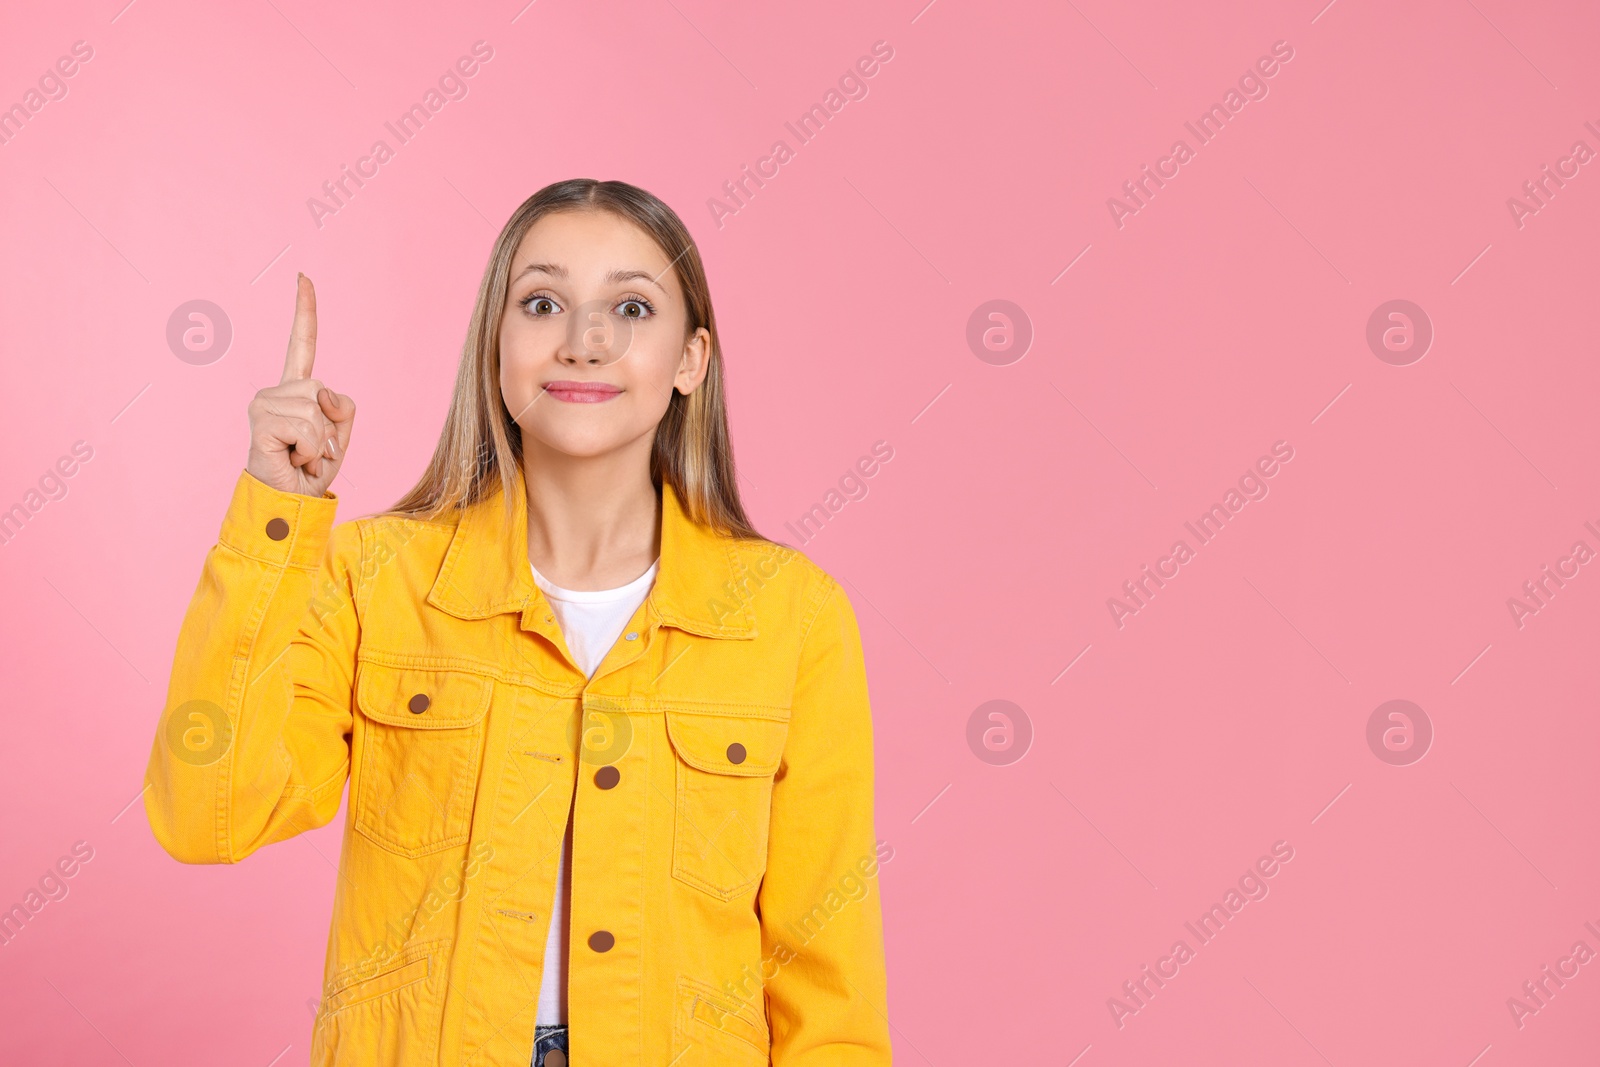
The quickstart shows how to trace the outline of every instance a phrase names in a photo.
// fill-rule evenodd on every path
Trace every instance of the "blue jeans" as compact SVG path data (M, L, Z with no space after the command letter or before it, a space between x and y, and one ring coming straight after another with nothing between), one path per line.
M568 1067L568 1031L566 1025L536 1025L535 1044L531 1063L531 1067Z

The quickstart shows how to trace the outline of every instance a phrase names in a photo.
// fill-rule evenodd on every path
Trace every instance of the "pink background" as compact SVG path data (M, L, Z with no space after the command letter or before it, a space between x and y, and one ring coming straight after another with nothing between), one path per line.
M901 1064L1581 1064L1600 1048L1600 961L1590 962L1519 1028L1506 1001L1600 926L1595 655L1600 564L1590 563L1519 629L1506 601L1600 526L1594 321L1600 164L1593 161L1519 228L1506 202L1600 123L1596 9L1574 2L1116 4L718 3L244 4L107 0L13 11L0 41L0 104L19 99L79 39L95 54L0 152L5 389L0 396L0 509L18 502L79 439L95 454L0 552L7 727L0 753L0 907L10 907L80 839L95 855L0 953L0 1062L139 1065L305 1063L335 877L336 826L270 848L236 868L185 868L157 848L136 800L183 611L245 455L246 400L279 375L297 269L316 280L321 313L318 374L362 407L342 492L345 519L386 506L413 482L436 440L474 292L495 231L516 204L546 182L580 175L634 181L674 204L701 242L723 331L742 489L759 527L777 539L880 439L895 455L804 549L850 591L866 641L876 720L879 834L896 849L882 876L894 1043ZM494 59L336 215L316 227L305 204L479 39ZM1121 629L1105 604L1280 439L1295 457ZM1225 129L1119 229L1107 205L1279 40L1295 54ZM1268 887L1120 1028L1106 1002L1159 958L1277 840L1295 849ZM1436 333L1423 359L1396 367L1367 347L1367 318L1392 298L1420 304ZM1422 707L1435 733L1421 761L1391 766L1367 746L1368 717L1391 698ZM179 361L164 338L175 307L213 300L233 323L231 349L207 366ZM967 346L968 317L993 298L1019 304L1035 332L1025 356L996 366ZM987 700L1014 701L1034 732L1022 759L992 766L967 744L969 717ZM784 130L880 39L895 55L809 145ZM782 137L796 154L720 229L706 202Z

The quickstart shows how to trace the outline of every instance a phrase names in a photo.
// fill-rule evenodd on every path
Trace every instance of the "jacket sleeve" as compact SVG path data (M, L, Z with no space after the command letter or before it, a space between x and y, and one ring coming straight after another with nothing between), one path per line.
M336 497L315 498L276 490L242 471L215 545L210 549L179 634L166 700L146 771L145 808L155 837L171 856L188 863L233 863L267 844L328 823L338 810L349 767L352 674L359 637L356 601L361 560L361 534L357 523L334 527Z
M819 607L804 641L784 756L775 777L770 819L768 868L758 896L764 954L778 969L765 985L771 1039L771 1063L777 1067L875 1067L891 1063L881 911L877 883L879 856L874 831L872 726L865 669L857 621L846 596L832 578L825 578Z

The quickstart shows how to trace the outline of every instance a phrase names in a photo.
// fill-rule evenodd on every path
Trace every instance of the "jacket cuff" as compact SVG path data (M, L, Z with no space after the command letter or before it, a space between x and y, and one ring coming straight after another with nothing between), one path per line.
M313 568L319 565L334 524L337 496L327 492L320 498L277 490L261 481L247 471L241 471L219 533L219 542L242 555L271 564Z

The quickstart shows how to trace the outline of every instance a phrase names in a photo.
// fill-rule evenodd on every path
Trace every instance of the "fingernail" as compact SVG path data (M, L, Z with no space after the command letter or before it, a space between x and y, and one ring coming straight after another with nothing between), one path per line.
M338 458L337 444L335 438L329 437L327 444L329 458Z

